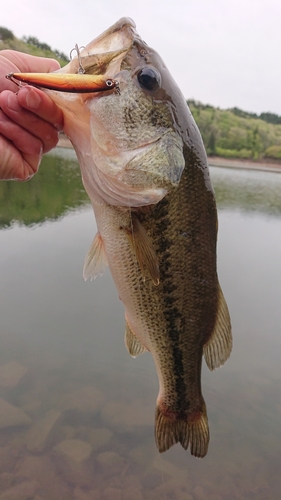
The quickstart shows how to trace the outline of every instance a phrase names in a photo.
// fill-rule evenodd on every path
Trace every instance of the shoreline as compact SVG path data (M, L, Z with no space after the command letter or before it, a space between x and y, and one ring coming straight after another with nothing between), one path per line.
M268 171L273 172L281 173L281 163L266 161L262 160L258 161L245 160L239 159L233 159L218 157L208 157L208 162L209 166L228 168L244 169ZM62 135L59 139L58 146L56 147L74 149L70 141L66 136Z
M234 159L218 157L208 157L208 162L209 166L221 167L226 168L246 169L253 170L258 170L274 172L281 173L281 163L276 163L262 160L256 161L245 160L239 159Z

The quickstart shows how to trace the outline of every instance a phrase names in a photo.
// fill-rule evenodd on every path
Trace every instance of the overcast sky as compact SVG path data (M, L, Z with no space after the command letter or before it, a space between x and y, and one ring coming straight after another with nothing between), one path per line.
M121 17L126 16L133 18L140 35L148 44L159 52L186 98L191 98L223 108L236 107L257 113L270 111L281 115L281 0L105 0L44 0L6 0L5 8L1 9L0 25L10 29L16 37L33 36L68 55L76 43L80 46L85 45Z

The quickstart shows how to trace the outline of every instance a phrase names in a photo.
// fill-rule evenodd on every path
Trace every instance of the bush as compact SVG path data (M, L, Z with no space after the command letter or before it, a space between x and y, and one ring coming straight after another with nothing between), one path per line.
M8 29L4 27L0 27L0 40L4 41L8 39L13 39L14 37L13 32Z
M265 152L265 157L275 159L281 159L281 146L275 145L268 147Z
M252 151L244 148L240 150L232 149L227 149L219 147L216 147L216 154L219 156L227 158L237 158L248 159L252 158Z

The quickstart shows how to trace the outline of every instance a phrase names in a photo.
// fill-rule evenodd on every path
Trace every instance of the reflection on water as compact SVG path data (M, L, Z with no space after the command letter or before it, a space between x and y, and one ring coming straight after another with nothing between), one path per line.
M151 356L147 352L135 360L129 356L123 342L124 323L123 309L108 272L93 282L84 282L82 278L83 260L95 232L94 218L81 185L77 162L60 154L59 158L48 155L40 172L30 183L1 183L0 199L2 228L0 232L1 257L0 308L1 325L0 376L0 498L63 500L155 500L162 499L187 500L278 499L281 487L280 469L281 451L280 400L281 246L280 192L281 174L215 169L211 170L220 210L219 257L220 278L231 312L234 334L234 349L230 359L223 368L213 373L203 368L203 390L208 409L211 437L208 455L202 460L194 459L178 445L160 456L153 443L154 413L158 382Z
M213 184L215 188L217 201L218 205L221 210L230 209L237 209L249 212L256 212L273 215L277 216L281 214L281 174L263 171L236 170L224 168L224 169L213 167L211 169Z
M51 154L44 157L44 168L40 168L38 174L30 181L22 183L8 182L0 182L0 228L11 225L12 221L15 220L23 224L28 225L35 223L39 223L51 219L55 219L63 215L69 208L74 209L86 203L88 198L82 186L80 171L77 167L76 155L72 149L57 149L56 162Z

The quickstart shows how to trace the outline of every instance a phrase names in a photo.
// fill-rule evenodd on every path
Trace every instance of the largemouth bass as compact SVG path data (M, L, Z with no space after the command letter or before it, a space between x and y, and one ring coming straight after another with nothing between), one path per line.
M54 74L54 81L48 74L48 81L34 79L34 75L24 81L59 90L60 74L63 93L53 89L47 91L64 112L64 130L75 148L80 165L85 188L93 205L98 231L85 261L84 278L95 278L108 264L120 297L124 305L126 318L125 343L130 354L136 356L147 350L152 354L158 374L160 388L156 406L155 439L159 451L164 452L178 442L194 456L203 457L208 451L209 433L206 407L201 390L201 367L203 354L209 368L213 370L223 364L230 355L232 344L230 320L227 306L218 281L216 266L217 216L214 194L211 184L206 155L200 134L182 94L159 55L143 41L136 31L134 22L124 17L82 50L76 47L77 55L68 65ZM64 85L69 74L69 87Z

